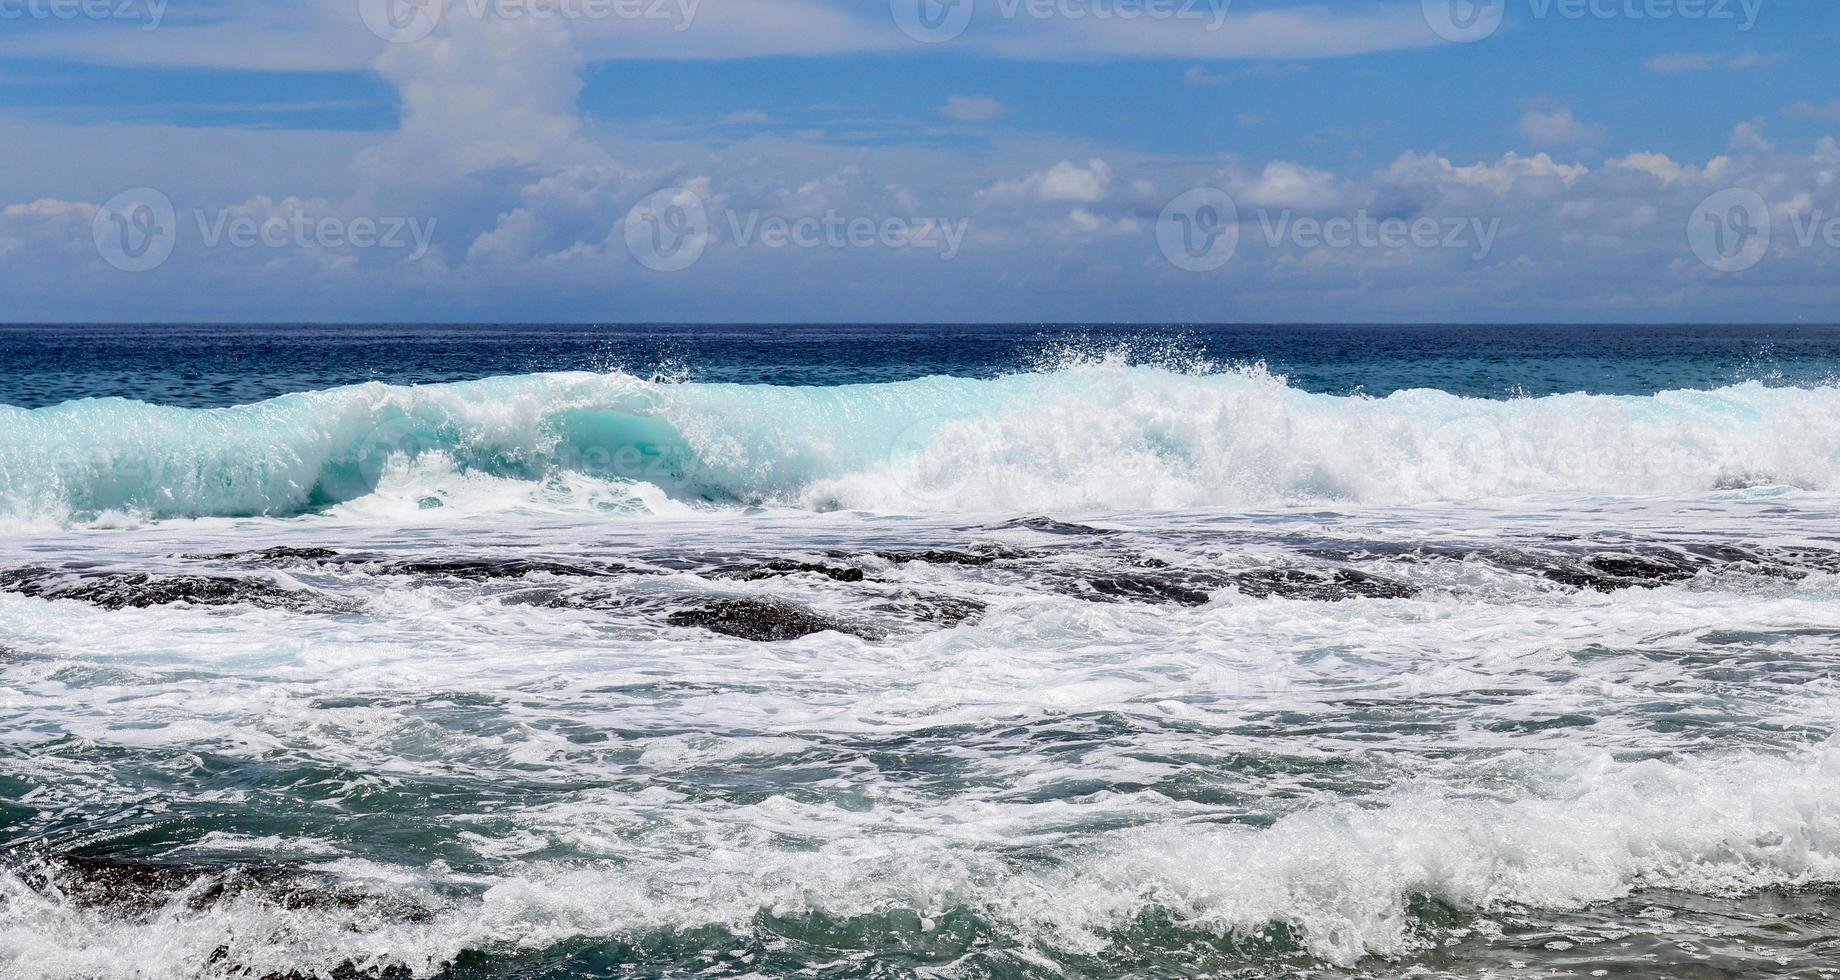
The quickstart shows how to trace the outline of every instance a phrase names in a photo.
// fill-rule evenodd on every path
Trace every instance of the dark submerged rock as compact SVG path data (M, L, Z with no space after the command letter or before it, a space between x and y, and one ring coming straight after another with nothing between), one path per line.
M981 547L974 550L935 549L873 552L876 558L895 564L920 563L938 565L977 567L988 566L1003 560L1012 560L1028 557L1028 553L1020 550L995 547Z
M1236 575L1233 582L1242 594L1258 598L1282 598L1334 602L1356 599L1393 599L1412 598L1419 593L1414 587L1352 569L1317 570L1292 568L1288 569L1270 569Z
M878 631L831 618L787 602L746 599L722 599L709 602L696 608L680 610L669 615L666 621L671 626L701 628L724 635L756 642L783 642L823 632L836 632L871 640L882 638Z
M1212 599L1209 592L1165 579L1147 575L1123 575L1089 579L1086 584L1098 595L1117 600L1191 606L1204 606Z
M42 599L83 601L110 610L181 604L215 607L244 605L304 612L327 612L350 611L348 604L313 591L288 589L259 579L201 575L161 575L150 573L84 571L35 568L0 570L0 589Z
M998 525L998 529L1026 529L1048 534L1068 536L1110 536L1119 532L1074 523L1059 521L1043 516L1037 516L1008 521Z
M865 581L865 574L861 569L847 566L835 566L806 562L777 560L751 566L743 566L718 569L715 574L719 577L732 578L748 581L758 581L795 575L808 574L818 575L838 582L855 583Z
M341 553L331 549L321 548L297 548L283 546L257 551L207 555L189 555L184 557L194 560L215 561L232 561L252 563L273 564L329 561L341 558Z
M476 582L507 579L519 579L541 574L563 577L594 578L610 576L625 571L585 564L539 559L511 558L501 559L479 558L459 558L391 562L378 566L377 573L387 575L448 578Z

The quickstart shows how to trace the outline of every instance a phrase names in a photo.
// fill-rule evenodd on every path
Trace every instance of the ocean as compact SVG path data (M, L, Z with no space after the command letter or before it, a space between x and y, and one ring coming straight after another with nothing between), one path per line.
M0 976L11 978L1840 977L1840 328L1813 326L42 326L0 326Z

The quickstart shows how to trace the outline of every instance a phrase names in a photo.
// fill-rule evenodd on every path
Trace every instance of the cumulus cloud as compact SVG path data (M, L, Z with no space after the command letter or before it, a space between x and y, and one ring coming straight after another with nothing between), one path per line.
M1605 167L1645 173L1655 178L1665 185L1702 182L1716 179L1723 172L1730 161L1728 157L1716 157L1701 168L1674 161L1664 154L1651 152L1637 152L1606 161Z
M1763 135L1763 122L1759 120L1740 122L1733 130L1728 144L1736 152L1761 154L1773 152L1774 144Z
M1588 126L1578 120L1569 108L1559 107L1548 111L1533 109L1524 114L1517 125L1518 130L1528 142L1537 148L1553 148L1595 142L1604 137L1602 126Z
M991 206L1036 203L1075 203L1090 204L1102 201L1110 194L1112 185L1112 168L1103 159L1092 159L1083 167L1070 161L1062 161L1045 170L1035 172L1021 178L996 182L978 192L976 200L982 205Z
M41 199L36 201L0 206L0 259L28 250L46 249L65 254L83 254L91 247L92 221L99 208L94 204L53 199Z
M1317 209L1333 206L1341 196L1337 178L1328 172L1288 161L1274 161L1265 165L1256 176L1239 178L1231 182L1231 190L1238 201L1255 207Z
M400 128L389 140L359 157L359 170L376 180L442 181L500 167L579 164L602 161L605 153L582 136L578 101L582 85L582 60L567 25L560 20L523 17L506 19L449 16L437 34L416 43L389 46L375 63L375 70L398 90L402 103Z

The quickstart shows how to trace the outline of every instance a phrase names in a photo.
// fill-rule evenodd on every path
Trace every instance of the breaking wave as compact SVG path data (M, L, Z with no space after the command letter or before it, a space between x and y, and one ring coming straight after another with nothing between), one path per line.
M413 387L376 383L301 393L228 409L183 409L119 399L83 400L35 410L0 407L0 517L57 523L192 517L293 516L339 507L515 504L618 512L757 506L902 512L1118 510L1340 503L1383 505L1547 493L1687 493L1755 486L1840 490L1840 389L1746 385L1639 396L1572 394L1498 401L1413 389L1382 398L1308 393L1259 368L1187 369L1100 359L992 379L937 377L898 383L812 388L653 381L621 373L536 374Z

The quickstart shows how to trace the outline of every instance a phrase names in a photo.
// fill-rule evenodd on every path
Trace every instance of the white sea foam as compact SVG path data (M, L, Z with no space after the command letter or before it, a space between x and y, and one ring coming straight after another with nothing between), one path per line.
M1557 492L1662 493L1773 485L1840 490L1840 389L1740 385L1714 391L1671 391L1637 398L1576 394L1493 402L1420 389L1378 398L1308 394L1258 369L1182 370L1101 360L988 380L948 378L829 388L660 383L620 374L535 375L406 388L375 384L292 395L236 409L188 410L117 400L82 401L34 411L0 407L0 513L16 522L292 514L369 496L406 465L445 492L514 508L563 506L607 514L645 513L667 498L692 505L957 512L1242 507L1331 502L1391 504ZM444 493L397 481L383 492L421 504ZM452 475L483 478L473 490L456 490Z

